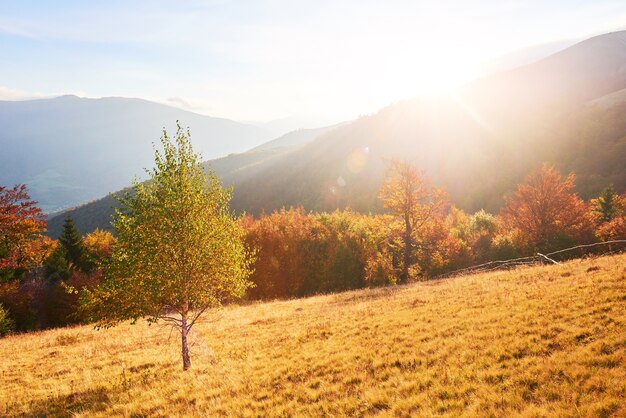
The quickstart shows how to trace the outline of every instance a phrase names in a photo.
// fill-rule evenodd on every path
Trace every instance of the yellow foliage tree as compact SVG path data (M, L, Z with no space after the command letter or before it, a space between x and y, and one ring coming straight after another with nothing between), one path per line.
M406 283L409 279L409 270L413 262L417 246L416 236L424 226L435 218L440 217L447 203L447 195L443 190L435 188L428 183L423 174L419 172L415 166L403 161L393 160L387 170L386 177L379 191L379 197L383 202L384 206L403 224L402 240L403 252L402 272L400 276L400 283Z

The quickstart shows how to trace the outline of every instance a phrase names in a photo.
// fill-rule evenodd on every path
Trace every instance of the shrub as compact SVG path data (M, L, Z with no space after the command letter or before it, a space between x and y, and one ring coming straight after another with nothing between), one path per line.
M9 317L8 313L0 303L0 338L14 331L15 327L14 321Z

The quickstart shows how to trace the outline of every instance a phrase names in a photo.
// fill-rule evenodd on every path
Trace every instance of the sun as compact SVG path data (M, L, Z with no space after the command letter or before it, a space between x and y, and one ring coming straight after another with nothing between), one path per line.
M423 54L423 58L420 62L416 75L416 80L417 87L424 93L431 94L446 93L455 88L472 80L480 75L480 66L477 57L466 51L447 48L430 48Z
M397 55L387 57L388 61L396 63L390 70L387 79L389 90L400 97L410 97L414 95L433 95L446 94L458 87L474 79L478 78L481 74L481 59L480 54L473 51L443 42L433 42L417 44L402 51L395 51Z

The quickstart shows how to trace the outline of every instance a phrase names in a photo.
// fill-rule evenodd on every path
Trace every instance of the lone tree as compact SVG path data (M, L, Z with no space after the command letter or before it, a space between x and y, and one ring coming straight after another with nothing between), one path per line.
M133 182L133 189L118 199L123 206L116 211L113 223L116 240L110 262L105 271L105 278L94 291L86 291L81 297L89 317L105 328L124 320L136 321L144 316L150 322L164 321L174 326L181 334L183 371L191 367L187 339L190 331L200 316L209 308L218 306L227 299L242 297L251 285L249 281L251 258L242 241L242 231L229 211L231 189L223 189L212 172L205 173L197 155L192 150L189 131L178 126L175 138L171 140L164 129L161 139L163 151L155 151L155 169L148 171L150 178L146 183Z
M387 170L386 177L379 191L379 196L386 208L390 209L395 216L401 219L404 225L404 230L402 235L403 247L403 259L400 283L407 283L409 279L409 268L413 262L417 241L416 235L420 232L421 228L441 213L447 201L445 193L441 190L433 188L415 166L403 161L393 160Z

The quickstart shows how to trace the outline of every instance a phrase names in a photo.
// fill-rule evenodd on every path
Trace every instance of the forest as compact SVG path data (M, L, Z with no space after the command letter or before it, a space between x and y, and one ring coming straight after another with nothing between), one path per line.
M330 212L307 212L301 207L285 208L258 216L246 215L235 218L246 248L254 256L251 266L250 287L243 301L293 298L361 288L397 285L415 281L435 279L448 272L493 260L508 259L585 244L626 238L626 194L618 195L610 184L595 198L585 202L575 194L575 173L564 175L548 163L530 173L512 194L508 195L500 212L494 214L481 210L470 214L456 207L445 190L434 187L423 173L407 162L395 160L389 163L378 197L386 212L382 214L364 214L349 209ZM61 235L55 241L47 236L45 216L29 196L27 186L0 187L0 335L90 322L91 318L81 307L81 295L98 287L107 273L117 237L108 231L97 230L82 237L70 216L66 217ZM562 257L580 257L586 253L579 251Z

